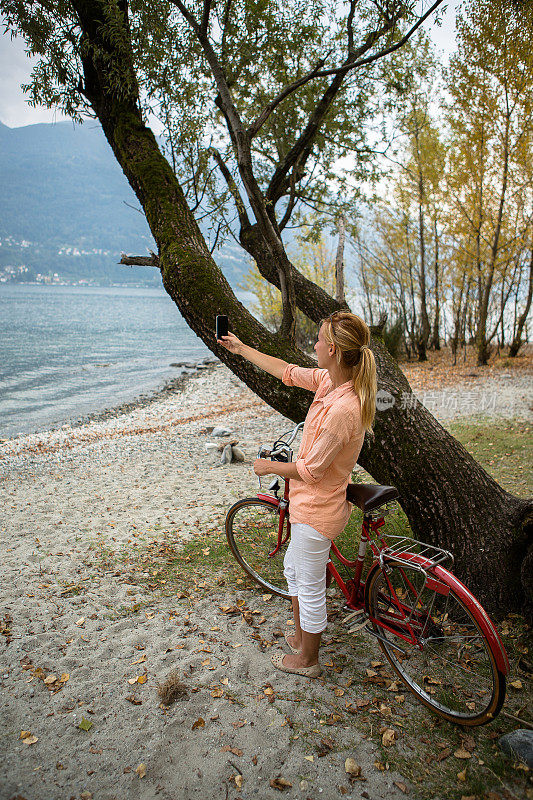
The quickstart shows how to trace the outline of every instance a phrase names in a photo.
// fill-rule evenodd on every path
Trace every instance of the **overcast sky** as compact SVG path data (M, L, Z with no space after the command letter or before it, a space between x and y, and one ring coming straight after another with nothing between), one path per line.
M31 108L26 102L20 84L28 82L33 61L26 56L22 39L11 40L9 35L4 34L0 35L0 121L10 127L16 127L43 122L62 121L66 119L59 112L42 108ZM442 50L445 57L453 50L455 38L454 33L456 9L461 0L448 0L442 26L438 27L433 24L429 29L436 46Z

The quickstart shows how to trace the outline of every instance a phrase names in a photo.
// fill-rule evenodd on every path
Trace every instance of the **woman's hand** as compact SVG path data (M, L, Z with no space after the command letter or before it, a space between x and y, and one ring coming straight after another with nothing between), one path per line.
M228 335L224 336L217 340L219 344L220 344L233 353L240 355L242 354L242 350L244 346L242 342L232 333L228 333Z
M267 459L257 459L254 463L253 469L256 475L261 476L272 474L277 474L272 470L273 464L272 460Z

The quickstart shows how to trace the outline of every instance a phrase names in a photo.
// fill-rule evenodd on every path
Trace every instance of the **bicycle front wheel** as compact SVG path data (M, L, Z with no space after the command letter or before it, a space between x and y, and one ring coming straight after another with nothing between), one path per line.
M424 572L411 567L395 564L386 564L386 575L377 564L369 576L366 589L367 612L373 621L372 626L382 650L397 674L422 703L442 717L453 722L469 726L481 725L491 721L499 712L505 699L505 677L498 669L494 653L476 618L476 607L459 598L447 580L445 571L436 579L427 581Z
M239 500L229 511L226 518L226 533L229 545L237 561L251 578L267 591L285 598L290 598L283 572L283 561L289 539L275 552L277 547L280 516L279 508L271 503L253 498ZM283 540L287 535L287 522L284 523Z

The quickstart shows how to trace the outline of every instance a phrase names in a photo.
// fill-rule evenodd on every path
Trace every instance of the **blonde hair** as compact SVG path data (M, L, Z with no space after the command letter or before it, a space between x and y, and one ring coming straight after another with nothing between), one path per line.
M346 369L352 369L354 391L360 397L362 423L364 430L371 430L375 414L377 385L376 368L374 356L370 347L370 331L367 325L360 317L348 312L334 312L331 316L322 321L327 324L324 331L324 337L327 342L335 347L338 364Z

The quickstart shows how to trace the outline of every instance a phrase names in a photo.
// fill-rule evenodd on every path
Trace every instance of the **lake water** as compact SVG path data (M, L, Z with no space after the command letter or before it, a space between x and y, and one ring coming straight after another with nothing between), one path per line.
M130 401L163 386L166 381L179 375L181 370L170 366L171 362L200 360L212 354L186 324L175 305L163 289L141 288L28 285L0 285L0 439L55 426L76 418Z

